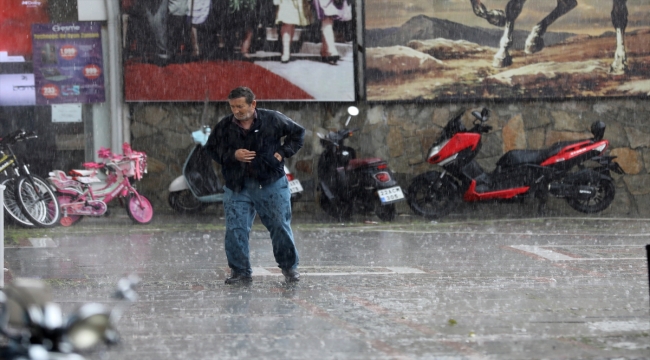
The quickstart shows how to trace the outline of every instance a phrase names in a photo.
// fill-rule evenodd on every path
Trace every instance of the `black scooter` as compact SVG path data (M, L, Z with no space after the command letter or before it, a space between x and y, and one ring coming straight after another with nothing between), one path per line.
M392 221L396 215L395 203L404 200L404 195L401 188L397 183L385 160L378 158L372 158L356 159L356 150L343 144L345 139L360 129L346 129L352 117L358 115L359 111L354 105L348 109L349 116L345 124L345 128L336 132L330 132L326 135L317 134L324 149L318 160L319 194L319 204L326 213L340 221L349 220L353 212L364 213L374 212L382 221Z

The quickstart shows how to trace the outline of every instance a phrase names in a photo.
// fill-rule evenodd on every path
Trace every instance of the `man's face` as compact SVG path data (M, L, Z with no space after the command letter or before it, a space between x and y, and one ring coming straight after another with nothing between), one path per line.
M250 120L253 118L255 110L256 102L254 99L251 104L247 104L245 97L239 97L241 98L230 99L229 102L231 110L237 120L241 121L245 121Z

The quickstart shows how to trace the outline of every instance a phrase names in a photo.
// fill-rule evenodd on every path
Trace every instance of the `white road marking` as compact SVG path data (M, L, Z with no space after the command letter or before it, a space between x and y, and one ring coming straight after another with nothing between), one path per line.
M575 260L577 259L563 254L561 254L551 250L548 250L538 246L524 245L511 245L510 247L533 254L552 261L557 261Z
M385 267L388 269L400 274L408 274L421 273L425 273L425 272L419 269L408 267Z
M540 246L524 245L510 245L510 247L516 249L536 255L551 261L596 261L641 260L646 260L646 257L628 257L624 258L608 257L571 257L552 250L546 249ZM547 245L549 246L572 247L576 247L576 248L593 246L604 247L601 245ZM606 247L614 247L618 246L623 247L634 247L629 245L609 245Z
M55 247L57 246L55 242L50 238L45 237L43 238L28 238L29 241L34 248L44 248Z
M365 271L369 267L352 267L346 266L345 269L349 271L330 271L310 272L308 267L301 268L301 276L341 276L364 275L387 275L410 274L426 274L426 272L416 268L408 267L377 267L378 269L387 270L389 271ZM272 272L262 267L252 267L253 271L252 276L281 276L282 274L278 272ZM332 266L331 269L341 269L341 267ZM318 269L325 270L328 268L326 267L318 267Z
M605 321L589 323L588 326L592 331L613 332L623 332L628 331L633 332L650 331L650 323L646 321L634 320L629 321Z
M252 270L252 276L263 276L278 275L271 272L262 267L253 267Z

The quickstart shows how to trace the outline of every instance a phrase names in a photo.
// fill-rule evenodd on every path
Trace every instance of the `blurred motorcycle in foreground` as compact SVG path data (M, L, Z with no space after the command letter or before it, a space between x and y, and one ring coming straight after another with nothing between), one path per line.
M110 310L100 303L86 303L65 319L59 304L51 302L51 292L46 283L37 279L18 278L0 293L0 334L7 339L0 348L0 358L8 360L85 360L80 354L96 350L100 344L113 345L119 343L119 335L115 326L126 307L138 299L134 287L139 280L133 276L119 280L115 297L124 300Z

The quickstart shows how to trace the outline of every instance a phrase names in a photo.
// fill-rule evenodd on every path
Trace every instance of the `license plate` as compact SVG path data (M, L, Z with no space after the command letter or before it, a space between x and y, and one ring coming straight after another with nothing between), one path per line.
M399 201L404 200L404 195L402 191L401 187L397 186L388 189L378 190L378 195L382 204L387 204Z
M291 180L293 181L289 181L289 185L290 193L295 193L304 191L299 180Z

